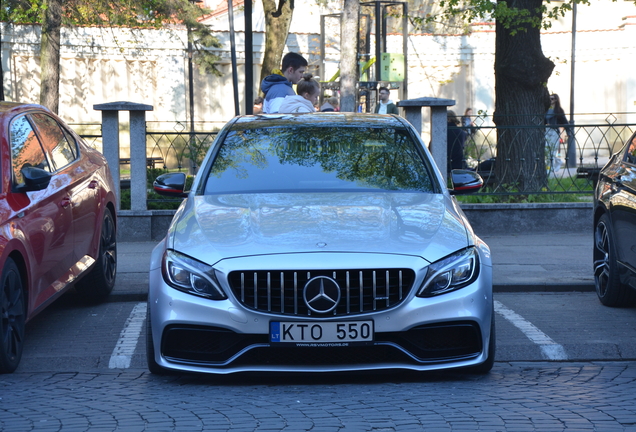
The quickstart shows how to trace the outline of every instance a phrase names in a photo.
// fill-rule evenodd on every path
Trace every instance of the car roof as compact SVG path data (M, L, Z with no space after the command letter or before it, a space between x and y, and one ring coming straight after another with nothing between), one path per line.
M393 115L386 115L359 113L328 112L328 113L317 112L315 113L293 114L262 114L251 116L242 116L235 118L231 128L235 130L268 127L279 127L283 126L296 127L305 127L309 126L326 127L385 127L402 128L406 127L405 122L397 116Z
M0 103L0 115L11 113L15 113L27 111L35 109L42 110L49 112L49 110L42 105L34 104L29 104L14 102L8 102L4 101Z

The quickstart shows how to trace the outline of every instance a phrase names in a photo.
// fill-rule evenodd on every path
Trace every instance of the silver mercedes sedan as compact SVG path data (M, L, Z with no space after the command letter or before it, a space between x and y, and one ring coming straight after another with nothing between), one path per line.
M467 171L452 171L452 189L448 190L428 150L411 124L397 116L339 113L246 116L233 119L220 131L189 191L185 191L186 177L184 173L168 173L156 179L154 189L165 195L185 197L166 235L152 253L147 318L147 359L150 372L160 373L172 370L221 374L240 372L329 372L403 369L419 371L459 368L476 373L487 373L493 366L495 347L491 257L488 246L475 235L453 195L478 190L482 183L478 175Z

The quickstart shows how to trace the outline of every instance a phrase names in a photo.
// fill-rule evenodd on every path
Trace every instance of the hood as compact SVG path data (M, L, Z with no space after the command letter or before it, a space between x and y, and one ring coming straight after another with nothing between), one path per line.
M261 89L263 93L267 93L273 85L283 84L287 85L292 89L292 84L286 77L277 74L273 74L268 76L263 79L261 85Z
M332 193L260 194L191 196L174 218L168 234L168 247L212 265L225 258L285 253L332 252L356 252L383 253L418 256L432 262L469 245L468 234L463 217L455 212L449 198L441 194L407 193L361 193L336 192Z

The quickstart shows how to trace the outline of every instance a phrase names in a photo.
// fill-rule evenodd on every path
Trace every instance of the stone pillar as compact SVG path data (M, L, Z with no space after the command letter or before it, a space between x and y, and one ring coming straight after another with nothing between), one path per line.
M410 122L421 135L422 131L422 107L429 107L431 110L431 141L429 145L429 149L434 159L442 174L445 181L447 180L447 107L455 105L455 100L449 99L426 97L421 98L411 99L398 102L398 106L403 108L406 120Z
M119 210L120 200L120 192L119 145L119 112L107 110L102 112L102 151L109 165L115 187L115 191L117 199L117 210Z
M119 147L119 132L118 115L119 111L130 111L130 152L131 180L131 211L146 211L146 169L147 165L146 154L146 133L145 112L153 110L154 106L130 102L112 102L94 105L93 109L102 111L103 152L110 167L116 189L117 199L117 210L119 210L120 192Z

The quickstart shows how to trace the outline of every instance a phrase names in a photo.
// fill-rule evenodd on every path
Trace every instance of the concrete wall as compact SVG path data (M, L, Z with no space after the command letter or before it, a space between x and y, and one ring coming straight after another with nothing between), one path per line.
M512 235L516 234L564 232L591 235L593 224L593 203L542 203L540 204L463 204L461 207L469 220L475 232L479 235Z

